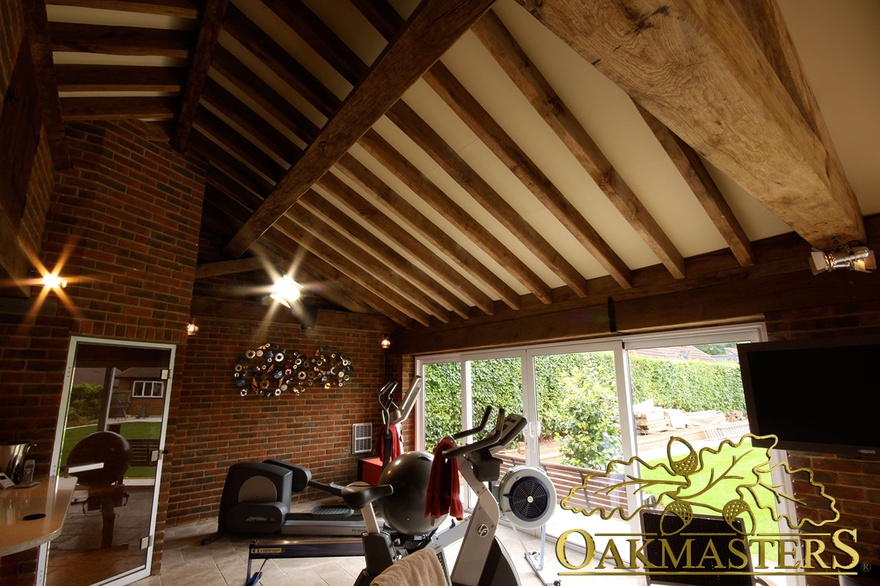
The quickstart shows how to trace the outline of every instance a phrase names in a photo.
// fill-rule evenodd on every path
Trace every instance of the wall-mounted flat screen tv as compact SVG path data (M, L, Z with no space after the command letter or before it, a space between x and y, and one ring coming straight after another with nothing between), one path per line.
M775 435L779 441L775 447L788 450L869 456L880 455L880 415L875 370L880 364L880 336L850 338L824 338L805 340L738 344L738 350L747 409L751 432L756 435Z

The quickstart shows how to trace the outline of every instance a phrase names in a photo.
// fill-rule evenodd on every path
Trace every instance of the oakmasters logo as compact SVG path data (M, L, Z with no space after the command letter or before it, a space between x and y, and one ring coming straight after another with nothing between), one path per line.
M590 474L561 501L562 508L588 516L597 514L606 521L616 516L628 522L638 515L642 533L591 533L584 529L570 529L557 540L556 556L565 569L559 575L649 575L653 576L734 574L771 576L855 574L859 561L856 529L823 530L823 526L838 522L840 515L835 501L815 479L812 469L792 469L785 463L772 464L770 453L778 438L748 434L735 443L724 439L717 448L703 448L698 452L684 439L672 436L666 446L666 458L647 462L639 458L610 461L604 473ZM780 513L778 507L784 500L809 507L812 517L795 522L790 515ZM631 467L638 460L639 476L620 474L621 467ZM627 488L642 505L632 510L627 504ZM798 497L785 491L785 475L797 489ZM575 553L565 547L570 544L585 548L584 553ZM752 447L752 439L763 441L767 448ZM802 531L808 523L811 532ZM789 531L778 530L787 524Z

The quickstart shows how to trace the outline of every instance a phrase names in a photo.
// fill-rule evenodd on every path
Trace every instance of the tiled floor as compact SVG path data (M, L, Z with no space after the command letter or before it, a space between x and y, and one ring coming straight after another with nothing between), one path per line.
M200 586L227 585L244 585L247 573L247 554L249 539L232 536L222 537L208 545L200 545L202 538L211 535L216 527L216 521L172 527L166 531L161 574L136 582L137 586L179 586L183 584L196 584ZM337 557L333 558L306 558L269 560L263 568L262 584L266 586L292 584L299 586L351 586L364 565L363 557ZM523 586L544 586L558 578L552 571L545 572L545 582L537 577L525 559L523 546L510 528L501 527L499 535L515 564ZM538 550L540 539L520 534L526 546L532 550ZM548 544L545 555L549 558L554 557L553 544ZM615 581L615 586L628 586L629 580ZM449 549L450 564L455 556L454 547Z

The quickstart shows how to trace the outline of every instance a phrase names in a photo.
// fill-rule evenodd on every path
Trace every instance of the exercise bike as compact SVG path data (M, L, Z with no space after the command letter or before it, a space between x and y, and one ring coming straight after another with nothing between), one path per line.
M412 494L396 495L408 510L396 512L389 502L398 489L394 479L396 469L408 461L420 462L417 470L424 470L424 463L430 455L424 452L410 452L399 457L383 473L380 484L373 486L355 482L342 489L342 499L351 507L361 512L367 527L363 542L366 566L355 581L355 586L365 586L395 562L421 548L433 547L453 586L515 586L521 583L510 556L495 534L502 514L497 498L522 500L515 507L517 516L528 521L530 527L544 525L556 504L555 491L549 479L540 470L530 469L532 475L524 475L519 470L514 481L500 483L511 491L498 497L493 490L495 482L499 480L502 460L492 454L511 443L525 427L527 421L520 415L508 415L500 408L493 431L486 437L473 443L451 447L441 452L441 457L456 461L459 472L477 496L477 503L469 518L447 531L423 540L416 550L395 544L391 535L380 527L374 505L380 507L385 521L398 530L415 533L417 529L436 529L443 519L415 519ZM452 572L448 572L442 549L460 538L462 531L464 536ZM488 406L478 427L455 434L452 439L457 440L483 432L493 409ZM420 474L396 475L411 477ZM407 525L404 529L395 525ZM424 508L424 497L420 502Z

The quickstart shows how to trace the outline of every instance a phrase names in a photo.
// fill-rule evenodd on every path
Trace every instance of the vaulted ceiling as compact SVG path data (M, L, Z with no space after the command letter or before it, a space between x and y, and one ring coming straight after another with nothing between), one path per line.
M204 157L209 166L196 285L203 292L224 275L286 272L303 285L306 303L385 316L403 328L519 308L526 299L548 304L561 297L585 297L593 280L610 278L620 290L638 287L637 271L658 266L678 281L687 277L687 259L723 250L743 266L754 265L753 242L792 231L817 248L865 239L863 216L880 212L880 34L880 4L873 0L669 0L542 0L49 0L24 2L44 95L59 96L43 106L56 168L71 164L64 145L64 122L127 118L153 139Z

